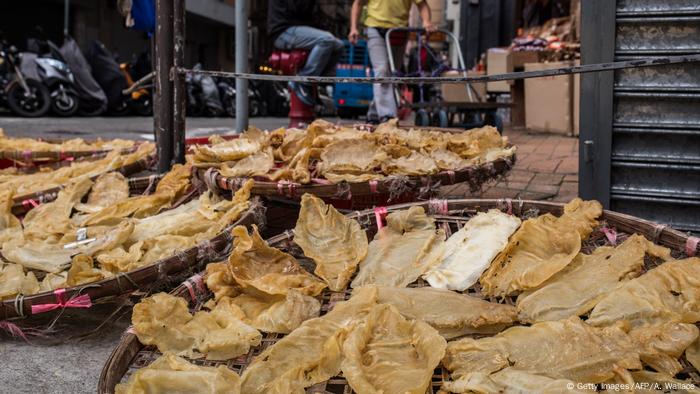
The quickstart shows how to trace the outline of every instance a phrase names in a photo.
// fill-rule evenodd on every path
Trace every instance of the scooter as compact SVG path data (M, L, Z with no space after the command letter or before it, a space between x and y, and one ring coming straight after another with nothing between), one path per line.
M59 116L66 117L72 116L78 111L79 105L79 101L78 94L75 88L75 79L73 74L62 55L59 48L50 40L36 39L30 39L33 40L42 41L35 47L44 48L34 60L38 67L37 71L42 82L49 89L51 100L51 109L53 113ZM28 63L27 67L32 67ZM23 61L22 67L25 66Z
M0 102L7 105L13 113L26 117L40 117L46 115L50 108L51 100L48 89L37 79L27 78L21 69L20 65L22 60L21 55L16 47L8 45L3 38L0 42L0 87L2 88L0 92Z

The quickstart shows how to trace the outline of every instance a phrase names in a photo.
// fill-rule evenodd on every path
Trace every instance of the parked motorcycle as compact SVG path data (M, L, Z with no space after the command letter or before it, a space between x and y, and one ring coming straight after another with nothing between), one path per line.
M34 72L35 64L39 78L48 89L50 93L51 101L51 109L53 113L59 116L66 117L74 115L78 111L79 105L79 101L78 94L75 88L75 79L71 70L62 55L59 48L51 41L41 37L29 39L28 48L35 48L36 57L24 56L21 65L23 72L27 73Z
M93 77L91 67L74 39L70 37L66 37L60 51L73 73L75 81L75 90L77 91L79 100L79 114L86 116L97 116L106 111L108 102L105 93L97 82Z
M186 79L188 95L188 113L192 116L222 116L225 112L224 108L222 104L217 84L211 76L200 74L188 75ZM196 70L201 70L201 64L196 64L193 69Z
M0 86L2 89L0 92L0 102L7 105L13 113L26 117L38 117L46 115L50 108L51 100L48 89L36 78L28 78L22 71L20 65L22 61L21 55L16 47L9 45L5 40L0 38Z
M108 114L119 116L127 115L131 109L128 103L128 97L122 93L128 87L126 79L119 65L107 48L100 42L95 39L85 55L92 69L92 75L105 93L108 101Z

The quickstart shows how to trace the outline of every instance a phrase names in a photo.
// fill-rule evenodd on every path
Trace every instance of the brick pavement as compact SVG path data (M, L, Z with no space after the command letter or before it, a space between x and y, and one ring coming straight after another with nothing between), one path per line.
M536 200L545 200L567 202L578 195L578 139L554 134L532 133L525 130L507 130L503 134L509 137L510 141L518 147L516 164L507 177L497 182L485 185L480 192L474 193L470 192L467 185L445 186L442 191L446 198L518 198Z

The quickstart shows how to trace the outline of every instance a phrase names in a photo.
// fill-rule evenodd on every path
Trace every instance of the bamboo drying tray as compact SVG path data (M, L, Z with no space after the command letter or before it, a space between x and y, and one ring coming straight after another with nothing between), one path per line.
M459 229L477 212L497 208L524 218L528 218L547 213L561 215L564 205L559 203L505 200L433 200L425 202L396 205L387 208L388 213L417 205L423 206L436 220L436 225L445 228L448 237ZM123 382L137 370L147 366L161 355L155 347L142 345L134 333L126 332L103 367L97 390L101 394L113 394L117 383ZM697 250L686 250L688 245L698 248L686 234L652 222L627 215L605 210L601 218L601 227L616 229L620 238L636 232L655 242L670 248L674 256L678 258L697 253ZM170 293L187 300L193 310L199 310L206 301L214 296L203 283L202 273L189 279ZM283 334L263 333L262 343L247 354L233 360L223 361L192 360L195 364L211 366L225 365L240 374L258 354L282 338ZM301 250L293 241L293 232L287 231L268 240L269 245L294 255L307 270L311 269ZM353 392L343 377L334 377L327 381L308 388L306 393L336 393L349 394ZM357 219L368 234L371 240L377 230L377 216L373 209L347 215L353 219ZM334 292L325 289L322 295L321 315L326 313L335 302L346 300L350 297L350 291ZM600 228L595 230L581 250L589 251L610 243ZM437 393L443 381L449 379L449 373L438 365L427 393ZM700 374L682 357L681 362L685 369L680 373L696 384L700 383ZM478 284L464 292L483 299ZM492 298L488 301L514 304L515 296L500 300ZM656 261L647 258L644 266L647 270L657 265ZM410 287L424 287L428 284L420 279Z
M226 253L231 243L230 229L238 225L248 226L252 224L264 226L264 208L258 198L252 198L248 210L244 212L238 220L212 239L204 241L193 247L151 264L129 272L119 274L114 277L99 281L65 289L62 299L66 301L82 295L88 295L92 302L101 299L117 296L139 290L150 288L167 281L178 283L189 275L202 269L206 263L219 256ZM0 307L0 321L4 320L31 317L32 313L32 305L49 304L58 302L55 291L50 291L27 296L19 295L15 297L1 302ZM141 194L147 187L153 189L160 177L154 176L129 180L131 194ZM189 197L194 197L196 193L189 193ZM177 280L172 277L178 273Z

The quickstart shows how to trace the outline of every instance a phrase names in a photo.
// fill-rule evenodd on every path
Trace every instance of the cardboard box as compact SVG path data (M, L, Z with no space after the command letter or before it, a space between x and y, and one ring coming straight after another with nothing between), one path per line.
M477 94L472 96L472 100L469 99L466 85L457 83L449 84L443 83L441 86L441 92L444 101L448 103L455 103L478 102L480 97L485 100L487 94L486 89L486 83L471 83L472 91ZM456 71L447 71L441 75L445 77L452 76L459 76L463 73ZM468 75L471 76L483 75L483 73L475 72L469 72Z
M490 75L507 73L519 70L527 63L535 63L540 61L542 53L537 51L519 51L511 52L509 48L490 48L487 52L487 74ZM500 81L496 82L491 82L487 83L487 88L488 92L501 93L510 93L512 81Z
M525 80L525 109L526 127L533 130L558 133L572 136L574 123L573 116L573 100L574 82L572 74L550 77L530 78ZM573 64L569 62L553 62L551 63L531 63L525 64L525 71L534 71L546 69L563 67Z

